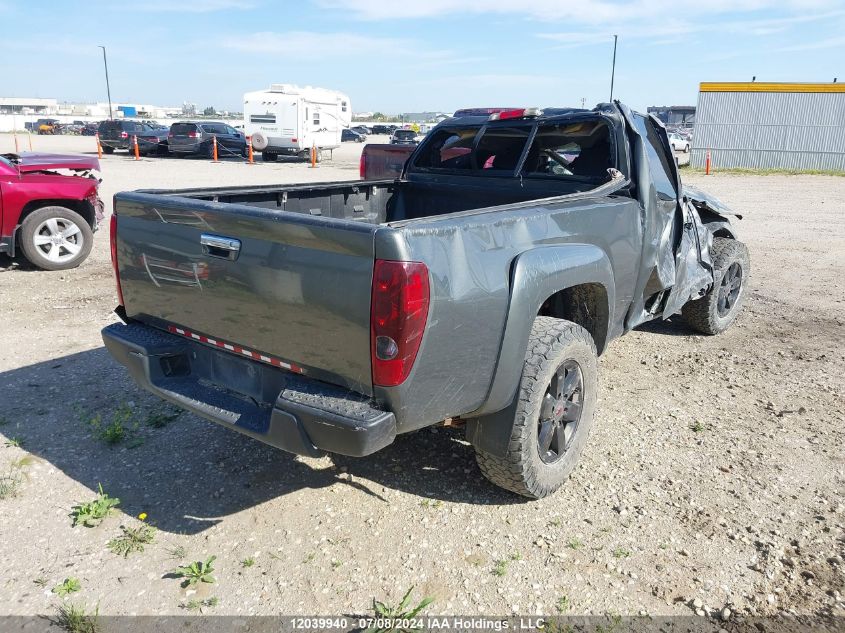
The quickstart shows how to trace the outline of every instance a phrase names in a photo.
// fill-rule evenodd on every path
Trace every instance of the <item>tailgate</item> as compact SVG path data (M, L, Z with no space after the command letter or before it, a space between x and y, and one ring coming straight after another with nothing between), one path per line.
M168 195L128 192L115 195L118 265L127 316L163 329L174 325L217 342L241 346L301 368L309 376L372 395L370 352L370 301L376 225L360 223L236 204L224 204Z

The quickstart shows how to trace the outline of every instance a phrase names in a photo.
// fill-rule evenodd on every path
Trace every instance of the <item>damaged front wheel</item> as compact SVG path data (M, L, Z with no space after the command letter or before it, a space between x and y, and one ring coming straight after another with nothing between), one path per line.
M742 242L726 238L714 238L710 251L714 267L714 284L704 297L687 303L682 309L682 316L692 328L705 334L714 335L725 331L737 317L743 303L750 269L750 260L747 248Z

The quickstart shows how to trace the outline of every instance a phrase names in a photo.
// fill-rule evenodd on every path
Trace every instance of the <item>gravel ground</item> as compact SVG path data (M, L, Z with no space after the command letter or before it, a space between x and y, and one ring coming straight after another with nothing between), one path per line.
M22 473L16 496L0 500L0 614L54 614L63 599L50 591L67 577L79 578L82 590L65 599L110 614L182 614L190 600L219 599L205 614L367 613L373 598L397 601L408 587L436 599L428 612L476 614L534 613L707 614L715 618L780 613L844 615L845 535L843 424L845 376L845 231L842 220L845 177L692 175L688 178L747 215L738 227L750 248L753 272L745 311L726 334L711 338L695 335L679 321L646 326L615 342L601 359L601 383L596 426L579 467L564 488L546 500L529 502L500 491L482 479L460 429L435 428L400 437L394 445L366 459L293 457L187 414L168 421L160 402L140 391L103 349L98 330L115 319L107 232L99 232L91 258L75 271L38 272L0 255L0 399L2 403L0 475ZM121 153L103 158L103 198L122 189L356 179L359 145L347 145L315 170L294 162L273 165L148 158L137 163ZM122 503L96 528L72 527L69 515L75 503L92 500L99 483ZM217 555L215 581L193 594L167 575L178 563ZM153 543L124 559L105 546L126 527L138 527L140 512L158 529ZM93 139L34 137L37 151L92 151ZM96 436L97 415L102 429L117 417L125 422L129 436L112 447ZM0 134L0 152L11 148L11 137ZM12 463L31 455L19 469Z

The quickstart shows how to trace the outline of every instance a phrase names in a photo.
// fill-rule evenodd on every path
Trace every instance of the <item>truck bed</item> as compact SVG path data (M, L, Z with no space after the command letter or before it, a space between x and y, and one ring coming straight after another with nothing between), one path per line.
M144 193L227 204L244 205L264 209L309 215L313 217L332 218L378 225L516 203L580 193L597 187L600 183L586 181L580 182L550 183L525 181L520 189L513 187L512 179L451 176L447 181L421 181L391 180L336 182L287 186L282 185L172 190L149 190Z

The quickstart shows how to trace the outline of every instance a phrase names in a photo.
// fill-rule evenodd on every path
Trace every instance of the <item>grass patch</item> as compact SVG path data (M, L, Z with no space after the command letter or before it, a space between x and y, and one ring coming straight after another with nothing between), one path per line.
M144 551L145 546L152 543L155 537L156 529L157 528L144 524L134 528L121 526L122 534L112 539L107 543L107 547L113 552L126 558L131 554L136 552L140 553Z
M180 607L189 611L198 611L202 614L203 609L216 607L220 601L217 597L212 597L204 600L191 600L180 605Z
M81 583L78 578L70 577L72 578L67 578L61 583L52 588L52 592L60 596L65 596L81 590Z
M16 436L12 436L5 441L4 446L7 447L22 448L24 443L23 437Z
M210 556L205 562L199 561L193 562L186 566L178 566L172 573L175 578L183 578L181 585L183 588L201 583L214 583L216 579L211 575L214 571L213 563L217 556Z
M570 600L567 595L563 595L556 601L555 607L558 613L562 614L566 613L570 610L571 606Z
M167 409L163 410L154 411L148 414L145 420L146 426L157 429L165 427L180 417L183 411L176 409Z
M583 548L583 541L576 537L569 539L567 545L569 548L575 550L579 550Z
M437 500L425 499L420 502L421 507L430 508L436 509L442 506L443 503L442 500Z
M19 495L23 480L23 474L18 470L12 469L10 472L4 475L0 476L0 500L3 500L16 497Z
M98 610L97 608L93 614L88 614L85 608L71 604L59 606L59 613L54 623L69 633L98 633L102 630L99 619Z
M705 426L699 421L695 421L691 426L690 424L690 428L693 432L698 433L702 432L705 430Z
M762 176L795 175L820 175L845 177L845 172L833 170L810 170L788 169L768 169L746 168L720 168L711 166L711 174L745 175ZM680 167L681 173L690 173L704 175L706 170L703 168L692 167L688 164Z
M311 562L315 559L317 553L311 552L306 557L302 562L305 564L307 564Z
M182 560L186 557L187 552L185 546L178 545L166 550L167 554L173 559Z
M73 519L73 527L80 525L87 527L94 527L100 524L112 511L121 501L117 498L111 498L108 494L104 492L101 484L98 484L98 495L93 501L79 504L72 509L71 516Z
M612 553L615 558L620 559L626 558L630 557L631 553L630 551L621 547L616 547Z
M397 620L410 619L415 617L419 614L434 601L434 597L424 597L417 605L412 608L412 595L414 588L413 585L406 593L399 604L394 606L373 599L373 615L376 619L391 620ZM387 628L369 627L365 633L384 633L395 630L392 628Z
M255 559L252 557L248 557L241 561L241 563L242 567L247 568L253 567L255 563Z

